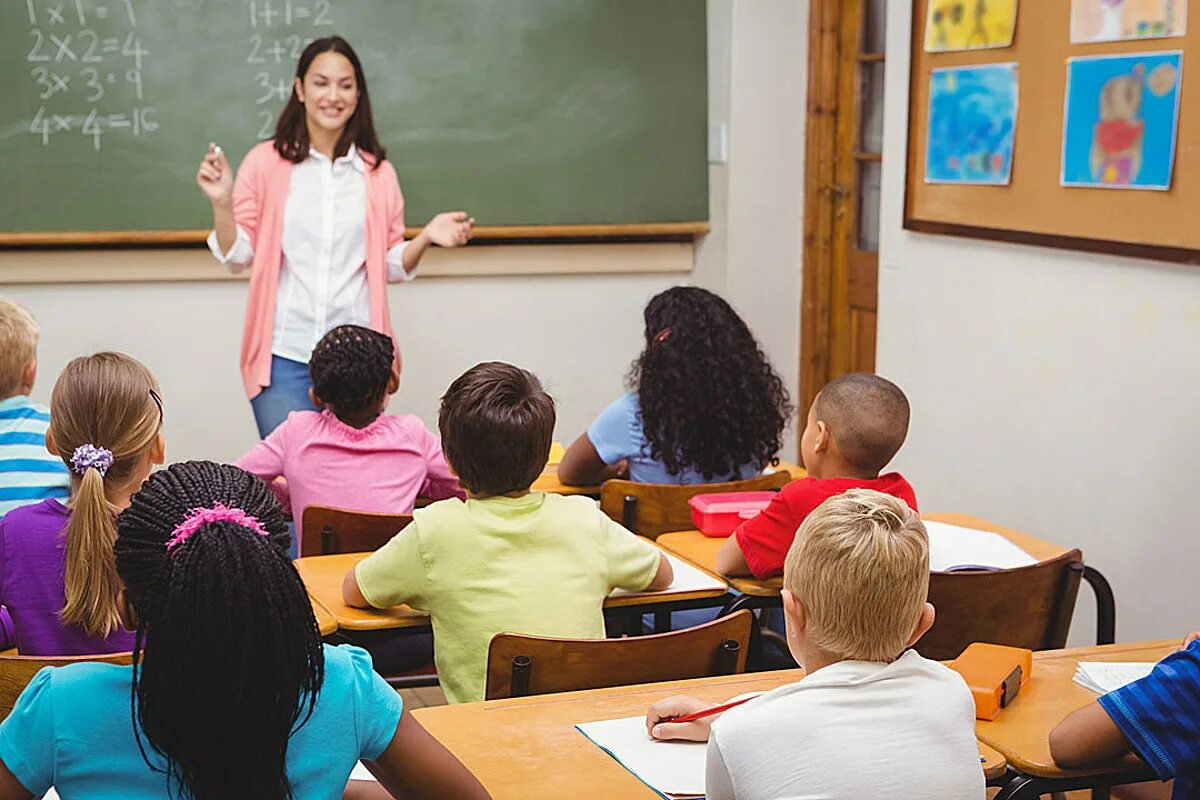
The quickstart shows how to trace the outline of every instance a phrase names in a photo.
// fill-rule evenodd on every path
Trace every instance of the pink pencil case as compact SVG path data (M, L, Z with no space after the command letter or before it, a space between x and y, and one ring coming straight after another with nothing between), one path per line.
M729 536L740 523L757 515L770 503L777 493L769 491L753 491L749 492L713 493L695 495L688 500L693 521L697 528L711 538Z

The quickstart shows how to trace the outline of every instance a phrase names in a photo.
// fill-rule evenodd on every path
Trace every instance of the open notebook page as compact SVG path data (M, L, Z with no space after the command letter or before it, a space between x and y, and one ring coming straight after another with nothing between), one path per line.
M981 568L986 569L1005 569L1031 565L1038 562L1022 549L1000 534L938 522L925 520L924 524L929 535L930 571L947 571L953 569Z
M673 567L674 579L670 587L660 591L674 593L678 592L707 590L712 589L723 590L727 588L726 584L695 567L668 553L663 552ZM609 596L627 595L635 593L620 589L614 589Z
M654 740L647 733L644 715L575 725L578 730L653 790L673 800L683 800L687 798L703 798L705 786L705 763L707 744L703 743Z
M1073 681L1098 694L1105 694L1149 675L1155 666L1155 662L1086 662L1080 661Z

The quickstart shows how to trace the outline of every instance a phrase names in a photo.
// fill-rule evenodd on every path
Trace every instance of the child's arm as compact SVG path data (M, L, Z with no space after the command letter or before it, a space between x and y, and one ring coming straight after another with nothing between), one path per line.
M566 485L596 485L610 478L623 477L626 471L624 461L639 452L645 441L637 441L635 431L638 409L637 400L633 395L624 394L605 408L592 424L567 450L557 469L558 479Z
M426 468L426 478L419 495L430 499L438 500L456 497L465 500L466 494L445 458L438 437L426 430L425 454Z
M627 476L627 462L623 459L610 465L605 463L586 433L581 435L567 448L557 470L559 481L567 486L594 486L612 478L622 478Z
M235 466L253 474L269 484L284 474L288 421L286 420L264 439L260 441L248 452L235 462Z
M426 601L430 587L421 548L421 539L418 524L414 520L382 547L349 570L343 580L342 589L343 601L349 606L359 608L387 608L404 602L416 608L427 608Z
M1063 719L1050 733L1049 740L1051 754L1055 762L1062 767L1071 768L1113 759L1132 750L1130 742L1104 709L1099 702L1092 702Z
M674 579L673 568L665 553L660 554L658 567L655 575L645 590L651 592L664 590L668 588L672 585Z
M470 771L443 745L432 736L405 710L401 715L395 734L387 748L377 760L363 762L397 800L424 798L431 800L490 800L490 795Z
M24 787L15 777L3 762L4 761L0 761L0 800L31 800L35 796L27 791Z
M751 576L752 574L739 543L735 532L725 540L718 552L716 562L717 571L723 575L732 577Z
M681 740L701 742L709 741L712 723L721 716L717 713L691 722L673 723L672 719L710 708L713 704L683 695L677 695L658 702L652 705L647 712L646 721L647 732L652 738L662 740Z
M372 607L363 595L358 583L356 575L357 565L349 570L344 577L342 588L343 601L349 606L354 608L367 609Z

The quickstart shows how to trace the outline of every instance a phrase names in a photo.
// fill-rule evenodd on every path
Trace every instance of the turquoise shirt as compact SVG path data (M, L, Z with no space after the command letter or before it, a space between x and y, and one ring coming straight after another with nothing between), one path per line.
M13 712L0 725L0 759L27 790L39 797L53 785L62 800L85 798L92 800L160 800L168 796L165 774L151 770L139 751L130 714L131 667L87 662L40 670L18 700ZM392 740L402 711L401 696L372 671L370 655L357 647L324 645L325 678L311 718L291 736L285 761L295 800L334 800L341 798L349 776L358 759L377 759ZM148 757L160 771L166 763L147 746Z

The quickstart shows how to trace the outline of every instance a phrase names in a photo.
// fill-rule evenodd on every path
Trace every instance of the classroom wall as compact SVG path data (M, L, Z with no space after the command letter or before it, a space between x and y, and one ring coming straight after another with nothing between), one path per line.
M910 28L910 4L889 4L878 348L877 369L903 386L913 405L912 428L896 464L913 480L924 510L970 512L1064 545L1075 546L1112 581L1117 597L1118 639L1177 637L1197 626L1200 612L1194 593L1194 569L1200 558L1200 505L1192 501L1200 468L1200 384L1193 377L1200 359L1200 268L911 233L902 229ZM1071 643L1088 644L1094 635L1093 602L1085 585Z
M558 438L572 440L622 388L623 375L640 346L642 306L653 293L684 281L725 293L749 320L790 388L798 387L799 301L806 3L793 0L757 0L754 4L709 0L709 70L710 118L729 125L728 162L710 165L711 233L697 244L691 273L425 277L392 289L393 320L405 355L405 374L392 411L413 411L434 426L438 397L452 378L481 359L506 359L537 371L559 402ZM170 459L233 459L256 439L251 414L241 389L237 361L246 289L241 281L216 280L220 268L213 262L213 280L123 283L3 284L4 276L49 268L46 253L0 252L0 292L27 304L42 322L42 378L35 394L46 401L54 377L70 357L104 348L125 350L142 358L163 382ZM207 258L201 251L83 251L53 253L54 266L73 272L112 274L116 269L162 268L164 274L195 274ZM627 269L628 250L616 246L556 249L568 271L584 259L603 269ZM510 260L500 249L478 247L461 253L477 273ZM795 456L793 430L783 455Z

